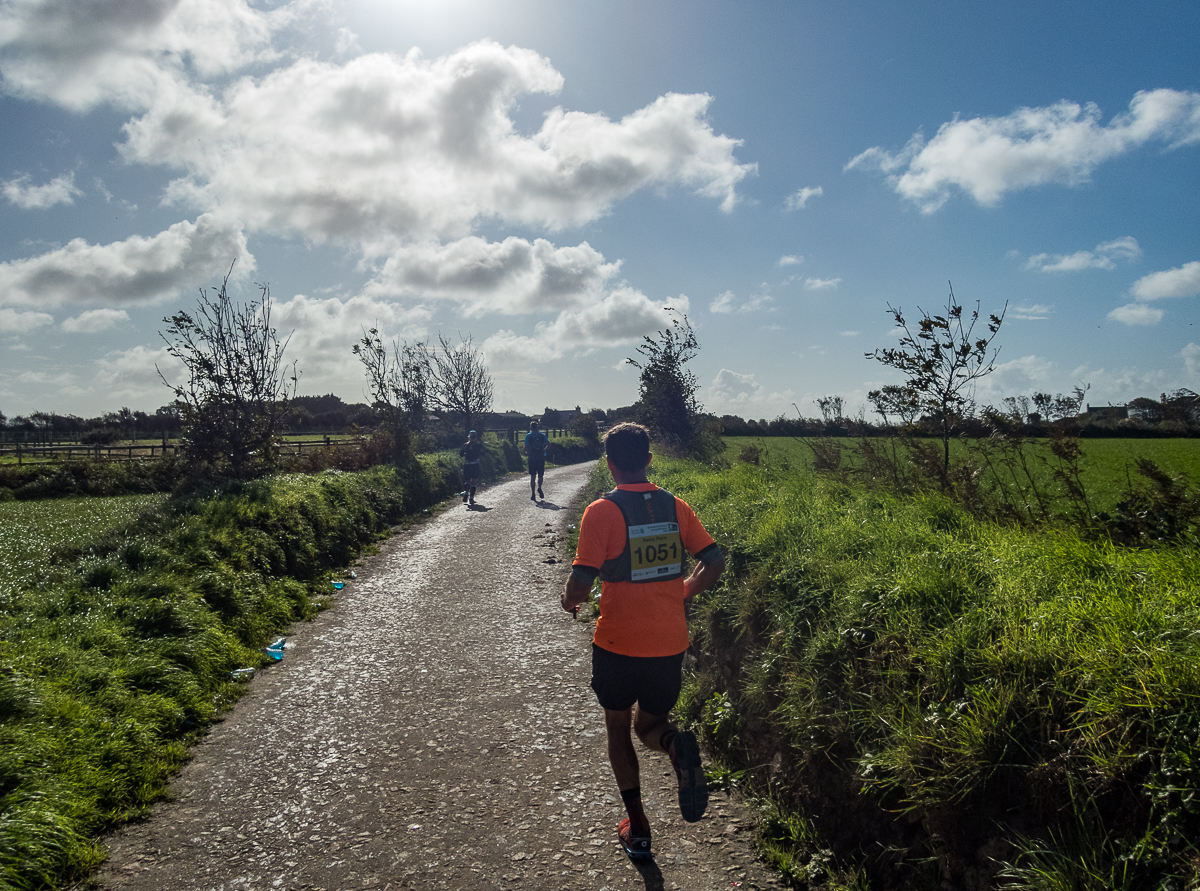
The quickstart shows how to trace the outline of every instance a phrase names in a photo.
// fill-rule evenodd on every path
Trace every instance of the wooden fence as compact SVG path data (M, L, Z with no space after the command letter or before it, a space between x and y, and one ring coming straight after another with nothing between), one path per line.
M96 444L90 445L53 443L40 445L15 444L0 448L0 463L6 458L15 458L18 466L28 463L39 463L62 460L151 460L171 454L177 454L179 447L174 443L136 442L123 444ZM360 448L357 440L334 440L326 438L314 440L281 441L276 444L282 454L302 455L305 449L321 448L332 445L353 450Z
M18 466L28 463L40 463L59 460L116 460L120 461L151 460L178 452L177 444L147 441L135 442L122 444L96 444L86 445L75 442L36 444L12 443L0 447L0 464L7 458L15 458ZM331 446L352 450L360 449L360 439L333 439L328 435L320 439L304 440L282 440L276 444L281 453L302 456L304 451ZM508 439L517 444L523 443L526 430L488 429L483 432L501 440ZM550 440L566 436L565 430L544 430Z

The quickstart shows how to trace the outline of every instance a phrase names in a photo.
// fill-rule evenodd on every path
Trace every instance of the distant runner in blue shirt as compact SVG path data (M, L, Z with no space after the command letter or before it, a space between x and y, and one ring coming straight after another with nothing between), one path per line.
M535 420L530 422L530 430L524 439L530 477L531 493L531 500L544 499L542 485L545 469L545 453L548 443L546 435L541 431L539 422Z

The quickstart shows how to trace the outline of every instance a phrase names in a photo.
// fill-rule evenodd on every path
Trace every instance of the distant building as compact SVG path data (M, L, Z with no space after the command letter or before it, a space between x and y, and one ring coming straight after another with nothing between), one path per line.
M1127 405L1113 406L1114 405L1094 407L1088 404L1084 415L1085 419L1089 421L1112 420L1116 421L1125 419L1129 417L1129 410Z
M550 429L565 429L570 426L571 421L583 413L581 406L577 406L573 409L557 410L547 407L544 412L541 419L543 427Z

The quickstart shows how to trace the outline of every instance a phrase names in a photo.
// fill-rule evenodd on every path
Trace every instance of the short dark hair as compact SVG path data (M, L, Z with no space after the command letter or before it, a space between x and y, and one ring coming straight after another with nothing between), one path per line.
M536 420L531 420L529 425L531 429L540 427L539 426L539 422Z
M650 455L650 438L648 430L644 426L634 423L621 423L610 429L603 438L607 458L621 471L639 471L645 467Z

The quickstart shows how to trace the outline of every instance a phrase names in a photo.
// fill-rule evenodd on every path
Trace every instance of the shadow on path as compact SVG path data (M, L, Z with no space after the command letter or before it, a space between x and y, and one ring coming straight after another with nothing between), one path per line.
M652 859L631 861L645 883L646 891L664 891L665 885L664 877L656 862Z

